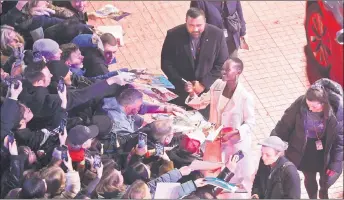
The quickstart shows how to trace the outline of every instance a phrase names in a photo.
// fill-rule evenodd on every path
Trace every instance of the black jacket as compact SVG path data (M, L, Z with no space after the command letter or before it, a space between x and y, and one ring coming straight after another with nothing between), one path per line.
M14 127L19 121L19 106L17 101L12 99L6 98L4 102L1 107L1 141L3 141L5 137L9 134Z
M22 12L15 7L17 6L14 6L7 12L1 15L1 25L5 25L3 24L9 25L15 28L16 29L21 28L20 26L23 22L27 21L30 17L30 16Z
M1 198L4 198L10 190L21 187L22 175L23 177L25 159L23 156L17 156L11 155L10 158L10 166L6 172L4 173L3 174L1 178Z
M26 128L24 129L20 129L15 131L14 133L18 146L28 146L33 151L44 150L45 152L53 150L55 147L59 145L59 140L58 135L51 132L45 129L46 130L31 131L30 129Z
M205 29L200 39L200 48L198 58L198 64L196 65L191 52L190 36L186 28L186 24L183 24L169 30L168 31L162 48L161 59L161 68L168 78L174 85L178 94L186 97L188 95L184 90L184 83L182 78L188 81L193 81L197 80L208 89L221 75L221 69L224 63L228 58L228 51L224 35L222 30L210 24L206 24Z
M58 127L60 125L61 119L65 117L65 111L61 107L61 100L57 94L50 94L47 88L41 87L34 87L30 82L25 82L23 85L23 90L20 95L19 98L23 103L31 109L34 115L34 119L33 120L35 123L30 122L31 126L36 129L33 130L41 129L47 127L40 125L42 121L54 128ZM104 95L104 92L111 88L116 89L118 85L115 84L110 87L105 80L91 85L88 87L78 90L67 91L67 105L66 112L77 106L87 102L92 99L96 97ZM32 126L34 123L37 127ZM38 120L34 121L35 117Z
M178 146L176 147L175 147L170 151L168 151L166 152L170 159L174 163L174 167L178 169L184 166L188 166L195 160L202 160L202 159L199 155L195 154L192 154L182 149ZM195 180L204 176L202 174L200 171L194 171L190 173L190 175L182 177L179 182L184 183L182 182L186 182L190 180Z
M261 159L259 165L254 181L252 189L252 195L257 193L260 199L301 199L301 193L300 178L296 167L292 164L288 166L282 167L289 160L284 157L280 157L277 161L275 166L271 170L271 167L264 164Z
M84 76L89 77L93 77L101 75L103 75L109 72L108 67L108 66L105 61L105 58L103 52L99 49L92 47L82 47L84 48L80 48L80 50L83 56L84 56L83 65L86 72Z
M240 0L232 1L234 0L228 1L224 1L227 5L227 12L223 14L228 14L232 15L236 12L237 12L240 23L241 28L240 28L239 32L231 33L229 28L223 26L223 21L222 12L220 12L221 8L221 2L223 1L212 1L198 0L196 1L191 1L190 6L191 7L195 7L200 9L204 11L205 12L206 22L215 26L221 29L227 28L228 36L233 38L237 48L239 47L240 43L240 36L244 36L246 33L246 22L245 22L242 8ZM225 15L226 17L229 15Z
M72 18L64 21L60 23L50 27L44 30L44 37L47 38L51 39L57 42L59 45L69 43L73 40L73 38L80 34L93 34L93 32L90 28L90 26L80 22L77 18Z
M308 110L307 106L306 101L304 96L301 96L287 109L281 119L277 124L274 130L272 130L271 135L275 135L279 137L284 141L288 142L289 146L286 152L286 156L295 166L299 167L302 159L307 142L307 139L304 126L304 113ZM337 119L331 108L329 116L326 122L325 129L325 136L324 155L325 153L324 162L324 173L326 169L330 169L340 173L342 172L343 150L343 127L342 123L338 123Z

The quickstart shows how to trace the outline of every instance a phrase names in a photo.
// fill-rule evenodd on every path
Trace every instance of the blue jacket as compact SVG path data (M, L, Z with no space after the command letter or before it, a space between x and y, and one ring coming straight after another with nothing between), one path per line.
M133 133L141 127L143 123L143 118L139 117L138 115L132 116L128 116L124 111L123 107L117 102L116 98L112 97L110 98L104 98L104 101L103 110L107 112L108 116L114 121L114 129L116 133L120 136L124 136ZM143 103L140 109L138 114L143 115L150 112L154 112L154 110L158 109L159 106L152 105L145 103Z

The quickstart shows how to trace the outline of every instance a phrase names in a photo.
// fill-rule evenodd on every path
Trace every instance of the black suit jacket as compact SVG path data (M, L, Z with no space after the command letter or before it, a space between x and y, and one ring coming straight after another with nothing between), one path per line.
M215 26L221 29L223 29L224 28L223 23L223 19L220 12L221 8L221 1L213 1L200 0L196 1L191 1L190 6L191 7L195 7L200 9L204 11L205 13L206 18L206 22ZM228 14L233 15L236 11L237 13L241 23L241 27L239 32L234 33L230 33L229 29L228 31L229 36L230 38L231 34L235 42L237 48L239 47L240 43L240 36L242 36L246 35L246 23L244 19L242 7L240 1L238 0L234 1L233 0L229 1L223 1L227 4Z
M218 79L221 75L221 69L224 63L228 58L228 51L224 35L222 30L212 25L208 24L207 23L204 31L201 36L199 58L197 65L197 67L192 56L189 33L187 33L186 24L182 24L172 29L168 30L163 46L161 56L161 68L168 78L174 85L176 88L176 93L182 97L188 95L184 90L184 84L182 78L188 81L193 81L198 80L208 90L217 78Z

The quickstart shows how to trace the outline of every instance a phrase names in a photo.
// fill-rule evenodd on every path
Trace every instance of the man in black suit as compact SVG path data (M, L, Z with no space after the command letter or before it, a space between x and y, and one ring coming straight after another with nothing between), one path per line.
M198 95L208 90L216 79L220 78L222 66L229 56L223 31L215 26L206 23L205 15L203 11L197 8L190 8L186 14L186 23L168 30L163 46L161 56L161 68L171 82L174 84L175 88L174 92L180 97L171 101L171 103L186 107L185 100L188 94L185 90L186 83L190 81L193 85L195 90Z
M199 0L195 1L191 1L190 7L195 7L200 9L205 12L206 19L206 23L211 24L223 30L225 35L229 54L229 58L238 57L237 53L242 44L241 43L245 41L244 37L246 34L246 23L244 19L241 3L239 0L221 1L214 1ZM235 18L239 23L241 27L237 30L232 29L228 22L227 18Z

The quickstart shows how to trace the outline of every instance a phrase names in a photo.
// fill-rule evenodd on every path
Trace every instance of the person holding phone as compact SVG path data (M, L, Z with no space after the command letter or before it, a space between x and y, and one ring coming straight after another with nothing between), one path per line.
M25 160L22 156L18 156L18 150L17 145L15 140L11 142L10 140L9 142L9 136L6 136L3 141L1 157L2 164L1 168L1 172L3 172L1 175L2 179L1 180L1 193L0 198L4 198L10 190L17 188L21 186L21 180L24 169L22 166L24 166ZM7 154L8 152L10 156L4 155L3 150L5 150ZM8 168L4 168L5 165ZM10 162L6 162L9 157L8 161ZM5 163L9 163L8 165Z
M284 154L288 147L288 143L282 141L279 137L275 136L270 136L258 144L262 145L261 152L262 154L257 173L254 180L252 191L252 199L301 199L301 193L300 178L296 166L285 157Z
M222 129L220 139L206 143L203 158L203 160L217 162L227 162L230 156L241 150L245 155L235 172L235 175L232 180L243 183L247 191L251 191L252 180L255 169L251 155L252 132L255 125L255 117L253 96L247 91L239 80L244 68L243 62L238 58L233 58L227 60L222 67L222 81L220 78L213 84L208 92L198 96L194 90L192 84L188 82L186 89L189 93L185 103L197 110L202 109L210 105L209 121L218 127L223 125L224 129ZM219 170L215 172L207 172L206 176L217 176Z

